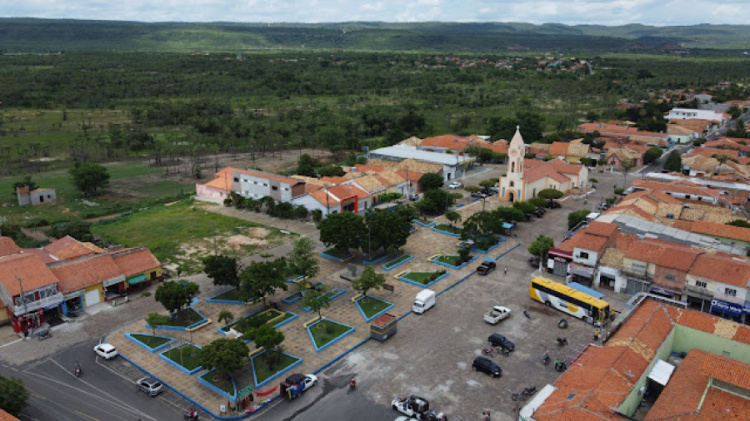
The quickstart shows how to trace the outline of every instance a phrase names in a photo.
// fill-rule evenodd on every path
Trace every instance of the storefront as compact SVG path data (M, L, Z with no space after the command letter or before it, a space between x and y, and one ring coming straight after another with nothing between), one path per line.
M61 306L63 314L66 316L77 313L81 311L85 308L85 305L83 297L84 293L84 290L80 290L64 295L63 300L64 300Z
M102 284L104 295L104 299L107 300L118 297L126 291L127 289L126 279L124 275L120 275L111 279L105 280Z
M549 249L548 255L548 259L547 266L549 272L555 275L563 277L567 277L568 273L568 265L573 259L572 253L570 253L557 249Z
M710 313L713 314L718 315L726 319L727 319L742 323L743 315L744 306L739 304L731 303L723 300L713 299L711 302L711 308Z
M570 276L570 282L576 282L583 285L588 286L592 286L592 280L594 273L594 268L574 263L569 263L568 267Z

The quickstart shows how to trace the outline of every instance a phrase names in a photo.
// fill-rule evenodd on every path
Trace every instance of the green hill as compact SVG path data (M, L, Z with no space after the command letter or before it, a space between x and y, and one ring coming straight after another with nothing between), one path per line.
M750 26L728 25L710 25L657 27L635 24L612 27L589 25L571 26L551 23L540 25L524 23L449 23L433 22L411 23L357 22L316 24L271 23L158 23L0 18L0 48L4 53L51 51L192 51L290 49L322 49L465 52L538 51L620 51L635 50L660 52L665 48L750 49Z

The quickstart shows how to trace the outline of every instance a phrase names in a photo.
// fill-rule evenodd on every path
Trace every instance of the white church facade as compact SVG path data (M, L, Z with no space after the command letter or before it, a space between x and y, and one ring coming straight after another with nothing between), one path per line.
M500 199L508 202L525 201L537 196L538 192L545 189L551 189L566 192L576 189L584 190L588 183L588 169L583 165L577 165L568 163L559 158L548 161L541 161L532 159L526 160L524 156L526 152L526 147L518 127L509 145L507 171L500 179Z

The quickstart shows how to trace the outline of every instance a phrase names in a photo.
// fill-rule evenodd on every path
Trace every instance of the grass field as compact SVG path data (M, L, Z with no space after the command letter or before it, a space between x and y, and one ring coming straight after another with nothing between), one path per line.
M190 344L186 344L172 349L162 354L165 356L188 370L193 370L201 366L198 359L198 353L200 349Z
M409 280L426 285L434 280L443 274L439 272L409 272L402 276Z
M407 254L405 254L394 260L390 261L385 264L385 267L390 269L391 268L397 265L405 260L410 258L411 256Z
M328 320L322 320L309 328L309 329L317 347L320 348L352 329L351 327Z
M439 224L434 227L434 228L438 230L449 232L455 234L461 234L462 232L462 228L449 225L450 224Z
M196 273L203 269L201 259L213 252L213 237L215 229L217 251L221 254L238 257L252 254L256 249L276 246L291 237L280 233L278 229L267 228L259 224L217 214L203 209L204 204L185 200L168 206L161 205L109 222L92 226L92 232L105 237L111 241L128 247L147 246L162 263L168 265L178 265L184 273Z
M277 353L279 360L275 362L271 366L271 360L274 356L272 352L266 351L253 359L253 366L255 373L256 381L260 383L285 369L299 360L299 359L292 357L282 353Z
M160 346L170 341L169 338L153 336L151 335L136 334L132 334L131 337L141 342L151 348L155 348Z
M357 301L357 305L361 308L366 317L369 318L388 308L391 304L376 298L367 296Z
M171 317L170 322L165 325L169 326L187 327L204 319L201 315L191 308L187 308L183 310L176 313Z
M461 258L461 256L455 255L441 255L443 256L439 256L434 260L454 266L458 266L462 264L463 262Z

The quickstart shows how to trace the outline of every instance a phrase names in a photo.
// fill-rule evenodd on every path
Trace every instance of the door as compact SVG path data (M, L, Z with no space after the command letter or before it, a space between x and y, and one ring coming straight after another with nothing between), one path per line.
M87 307L98 303L101 302L100 295L98 290L92 290L94 291L89 291L85 293L85 304Z

